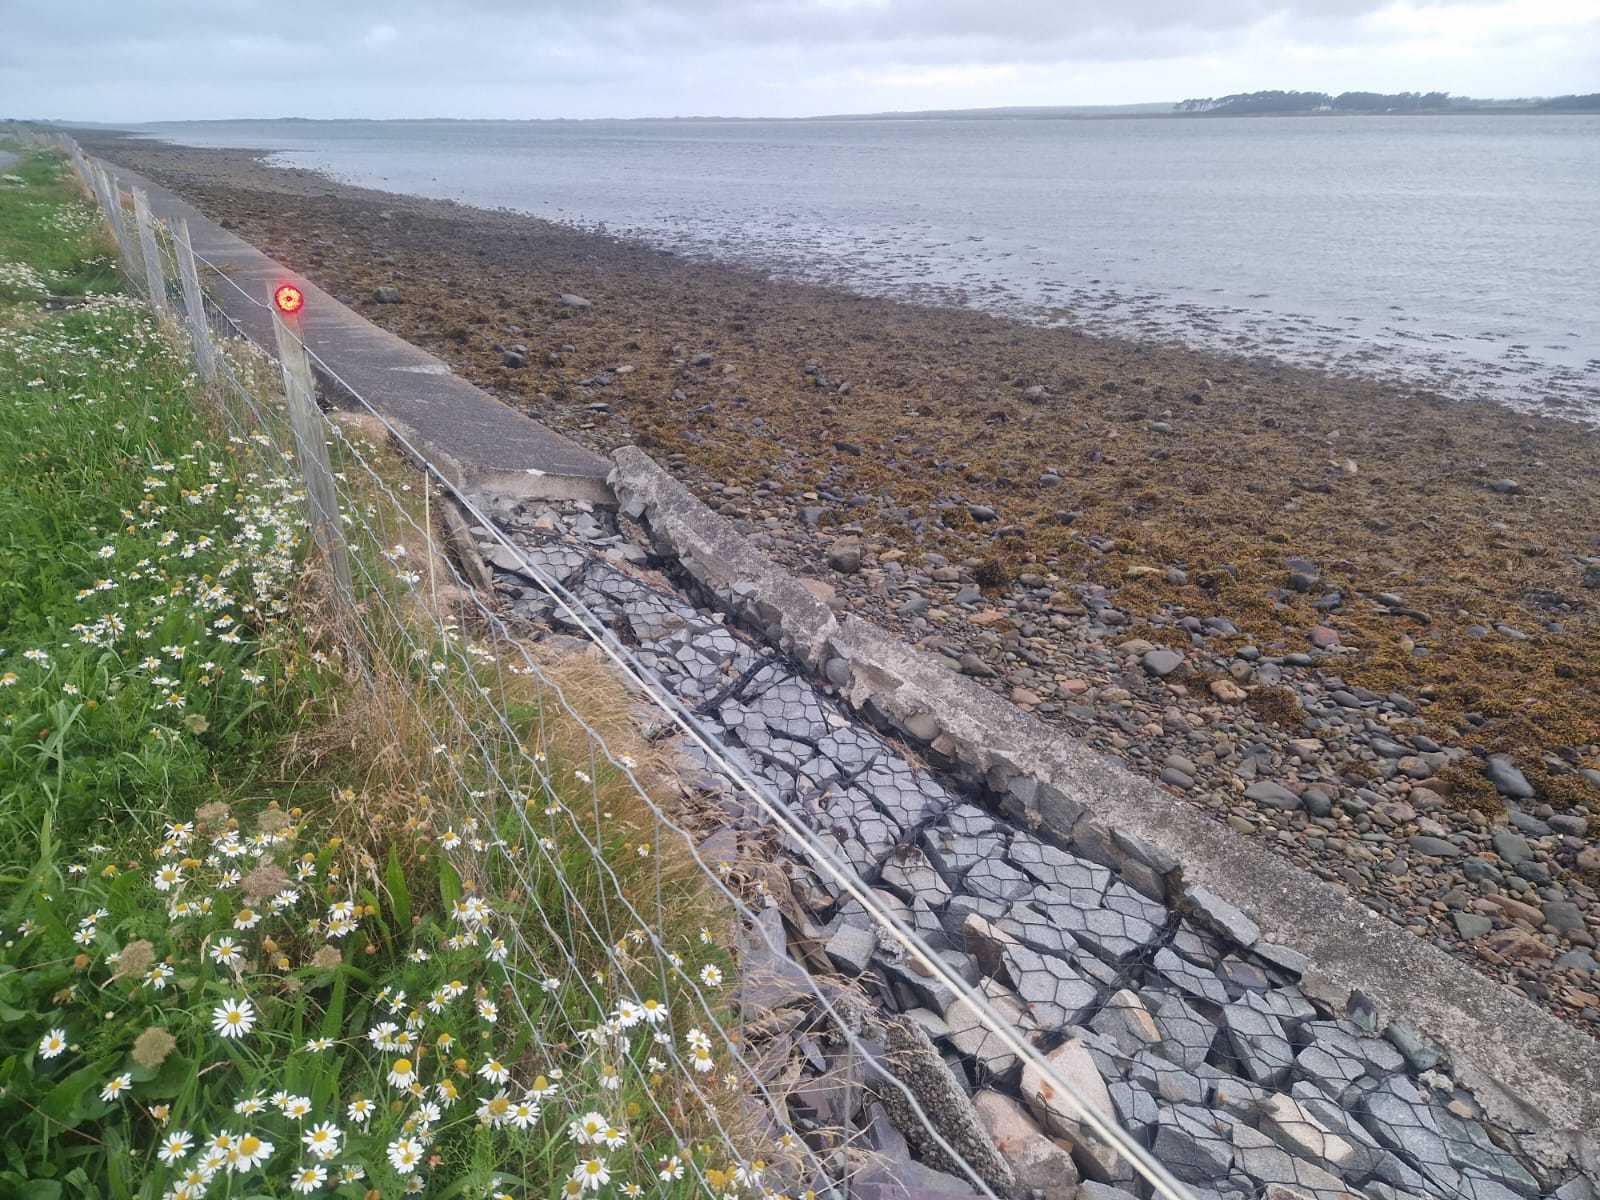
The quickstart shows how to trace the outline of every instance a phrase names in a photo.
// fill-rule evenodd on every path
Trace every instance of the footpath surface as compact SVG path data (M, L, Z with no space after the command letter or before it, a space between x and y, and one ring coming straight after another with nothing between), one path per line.
M161 219L186 221L205 284L218 305L253 340L269 348L274 341L267 299L276 286L287 281L301 288L307 300L302 318L305 343L351 389L408 432L408 439L438 465L456 471L458 483L510 495L605 501L608 461L518 412L457 376L439 359L370 323L306 278L290 270L213 221L176 194L134 172L118 167L115 173L125 183L147 192L152 212ZM234 285L218 284L218 272Z

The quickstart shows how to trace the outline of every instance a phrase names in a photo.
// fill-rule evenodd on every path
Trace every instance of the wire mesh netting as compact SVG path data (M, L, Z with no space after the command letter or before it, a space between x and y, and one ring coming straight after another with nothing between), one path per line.
M462 927L504 964L504 987L480 999L521 1029L534 1060L584 1085L563 1090L564 1118L627 1121L628 1138L574 1139L613 1175L720 1194L1256 1197L1592 1197L1587 1180L1528 1152L1521 1132L1496 1125L1451 1073L1448 1052L1403 1026L1384 1026L1359 993L1339 1012L1301 988L1304 961L1290 948L1267 945L1245 914L1206 892L1169 897L1161 872L1105 853L1093 838L1049 841L1001 816L994 797L942 774L847 709L795 663L729 623L726 601L676 581L645 530L590 504L465 495L327 362L310 356L356 412L316 411L328 455L339 537L353 586L329 614L338 652L374 699L361 711L397 744L422 739L430 749L415 812L461 881ZM310 472L294 444L278 366L245 338L228 307L262 303L200 257L204 288L186 289L180 242L127 203L115 178L71 149L80 173L114 219L130 288L162 290L169 311L215 348L212 396L226 431ZM539 1088L521 1077L478 1088L485 1121L495 1123ZM591 692L597 675L620 684L599 718ZM506 896L526 920L495 918Z

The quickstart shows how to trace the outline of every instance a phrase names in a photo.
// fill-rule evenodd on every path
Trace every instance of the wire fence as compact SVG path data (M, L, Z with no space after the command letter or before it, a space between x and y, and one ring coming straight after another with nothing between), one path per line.
M605 559L546 511L484 511L274 312L277 356L253 344L217 297L271 308L193 250L181 221L168 225L67 138L53 138L108 216L128 285L186 331L226 431L295 465L329 586L329 619L349 668L378 701L363 708L395 744L426 741L443 851L485 893L538 898L504 934L510 1011L545 1059L600 1061L674 1149L646 1165L665 1184L681 1174L711 1194L1075 1196L1082 1179L1142 1196L1472 1197L1487 1200L1548 1195L1564 1180L1518 1153L1516 1132L1490 1126L1434 1048L1378 1037L1367 1012L1330 1013L1299 991L1293 953L1253 949L1247 920L1219 901L1209 916L1177 912L1110 868L1014 829L891 756L799 684L782 660L734 638L669 588ZM535 645L522 615L533 596L555 626L581 637L627 686L643 724L706 774L684 789L613 742L576 676ZM694 966L672 934L686 915L727 926L730 957ZM718 639L715 673L682 667L685 627ZM847 972L827 949L852 928L870 933L874 946ZM361 421L316 405L313 371L335 384ZM504 564L495 594L472 565L474 540ZM812 711L817 729L799 734L767 717L773 707ZM839 770L820 782L804 766L828 738ZM797 874L822 889L816 905L795 904ZM657 1029L654 1008L666 996L672 1019Z

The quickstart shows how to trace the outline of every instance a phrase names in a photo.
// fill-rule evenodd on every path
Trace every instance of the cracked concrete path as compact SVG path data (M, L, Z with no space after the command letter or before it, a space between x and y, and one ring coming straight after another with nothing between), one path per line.
M408 440L443 469L455 472L457 484L514 496L610 501L605 479L611 463L511 408L458 376L441 360L371 323L308 279L292 271L215 222L173 192L132 171L116 166L113 173L127 186L137 186L147 193L152 211L159 219L186 220L195 254L212 265L237 287L219 281L202 265L202 281L218 305L259 345L270 347L275 343L267 299L277 284L292 282L304 292L303 334L306 344L347 385L407 433ZM320 384L337 401L337 385L325 377Z

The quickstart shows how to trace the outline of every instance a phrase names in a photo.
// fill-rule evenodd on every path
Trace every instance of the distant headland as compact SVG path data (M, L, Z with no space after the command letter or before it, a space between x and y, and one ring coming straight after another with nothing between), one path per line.
M1114 105L1015 106L1002 107L843 114L808 119L837 120L907 119L1017 119L1188 118L1242 116L1417 115L1600 113L1600 93L1520 98L1492 99L1457 96L1441 91L1387 93L1350 91L1339 93L1304 91L1267 90L1214 97L1189 98L1181 101Z
M1502 99L1479 99L1453 96L1445 92L1413 92L1385 93L1354 91L1332 94L1322 92L1270 90L1183 100L1174 107L1173 115L1262 115L1341 114L1370 115L1453 114L1477 112L1600 112L1600 93L1566 95L1550 98Z

